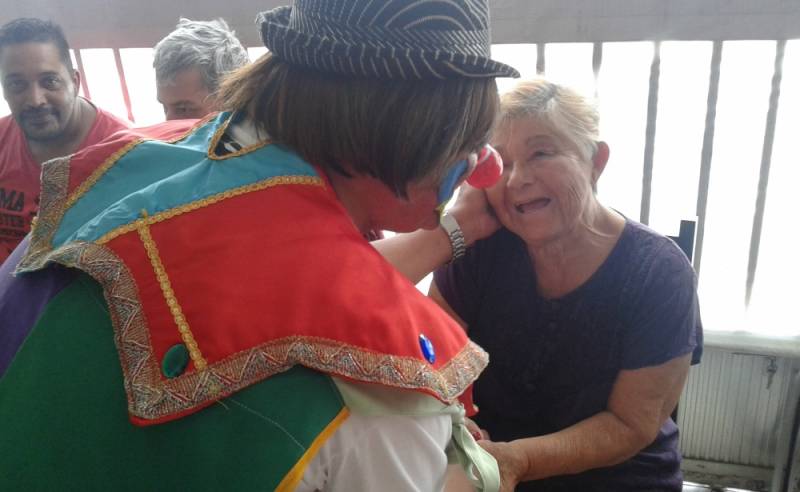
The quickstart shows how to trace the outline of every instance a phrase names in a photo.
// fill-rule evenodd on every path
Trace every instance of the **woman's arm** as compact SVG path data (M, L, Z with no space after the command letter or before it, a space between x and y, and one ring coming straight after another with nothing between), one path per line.
M543 436L521 439L508 443L484 441L479 443L499 461L504 482L503 489L511 491L517 482L541 479L553 476L579 473L590 469L615 465L628 459L653 442L659 430L674 409L686 380L692 354L686 354L658 366L621 371L616 380L608 402L608 409L563 430Z

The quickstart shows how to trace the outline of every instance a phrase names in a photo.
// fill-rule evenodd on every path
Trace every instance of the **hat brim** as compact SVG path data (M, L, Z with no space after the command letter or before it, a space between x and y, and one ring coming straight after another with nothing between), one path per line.
M292 64L316 70L350 76L371 78L412 80L417 79L481 78L496 77L519 77L519 72L510 66L488 58L471 54L448 52L444 50L410 46L403 47L389 46L385 43L358 43L332 37L301 32L289 26L292 6L285 6L261 13L257 18L263 43L274 55Z

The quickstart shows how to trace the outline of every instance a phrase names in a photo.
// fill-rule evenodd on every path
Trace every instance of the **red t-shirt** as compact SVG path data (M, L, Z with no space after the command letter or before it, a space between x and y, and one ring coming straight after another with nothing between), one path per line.
M11 115L0 118L0 264L5 260L30 229L32 219L38 211L40 188L41 165L36 162L31 154L23 133ZM130 123L96 107L97 112L94 123L78 150L102 141L105 137L123 128L130 127Z

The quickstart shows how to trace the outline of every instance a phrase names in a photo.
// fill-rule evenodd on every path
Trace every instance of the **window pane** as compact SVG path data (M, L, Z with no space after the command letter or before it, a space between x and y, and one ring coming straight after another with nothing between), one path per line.
M664 42L661 46L661 59L659 91L650 215L649 225L663 234L677 235L681 219L696 219L697 192L706 113L712 42Z
M797 303L797 280L800 276L800 257L796 254L800 243L800 230L797 226L797 185L800 181L800 167L797 160L797 130L800 125L796 108L800 108L800 40L795 40L787 43L784 61L778 114L758 264L750 309L748 330L773 335L800 336L800 318L795 307Z
M127 118L127 109L125 105L112 49L82 49L81 53L88 89L93 103L121 118Z
M593 50L593 43L547 43L545 47L545 75L549 80L559 84L566 85L581 92L589 97L593 97L595 92L595 82L592 64Z
M744 300L749 251L763 141L775 50L775 41L731 41L723 44L719 92L704 241L701 263L700 291L705 327L714 330L735 330L747 328Z
M491 49L492 58L499 62L507 64L513 67L519 71L522 79L536 78L537 49L535 44L494 44ZM507 78L496 78L498 89L501 94L507 91L513 87L519 79Z
M162 106L158 103L155 76L155 71L153 67L153 50L149 48L120 49L120 54L122 61L136 126L147 126L164 121L164 112ZM108 83L114 83L109 78Z
M248 54L251 62L254 62L268 51L266 47L251 47L247 48Z
M71 49L69 51L71 60L73 65L74 70L78 70L78 66L77 61L75 55L75 50ZM83 85L82 84L79 88L79 95L85 97L86 97L85 93L83 89Z
M598 195L601 202L614 208L634 220L639 220L642 183L642 175L650 70L654 50L652 42L604 43L598 91L601 120L600 130L601 138L607 141L611 149L610 160L598 184Z

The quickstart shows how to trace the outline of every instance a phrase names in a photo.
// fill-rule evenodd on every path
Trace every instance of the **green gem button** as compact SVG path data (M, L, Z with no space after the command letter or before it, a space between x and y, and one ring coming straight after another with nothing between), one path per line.
M185 371L190 359L189 352L184 344L176 344L167 351L162 361L162 373L168 378L174 378L180 375Z

